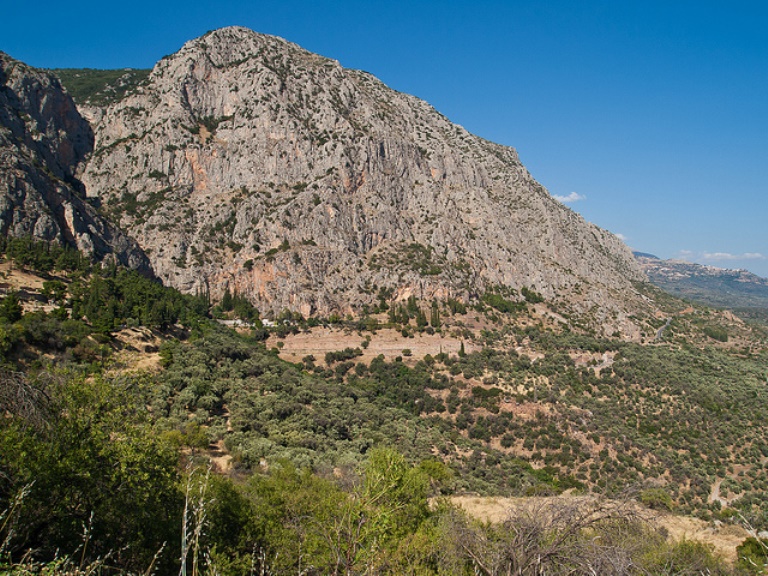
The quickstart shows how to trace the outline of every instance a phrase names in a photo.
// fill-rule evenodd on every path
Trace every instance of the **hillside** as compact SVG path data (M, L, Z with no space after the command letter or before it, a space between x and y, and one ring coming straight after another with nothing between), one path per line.
M75 102L82 105L95 105L104 106L114 101L122 99L129 92L145 81L149 74L149 70L124 69L120 70L78 69L53 69L49 72L59 78Z
M423 101L391 90L369 74L342 68L338 63L310 53L289 42L241 28L226 28L187 43L179 52L158 62L145 82L121 100L105 107L83 106L96 134L94 151L81 176L89 197L100 199L104 212L139 241L163 281L185 292L208 290L217 299L228 288L248 298L269 316L287 309L307 315L358 314L363 305L374 305L382 292L401 302L411 294L423 299L455 297L467 301L497 286L519 299L522 288L531 288L600 332L636 338L640 329L630 316L647 315L651 308L631 285L645 278L627 248L616 237L588 223L553 198L531 177L512 149L480 139L448 120Z
M13 240L6 247L7 259L1 270L8 287L29 295L21 310L12 311L13 292L0 301L4 368L25 371L31 383L64 404L63 413L48 422L71 431L51 436L35 422L41 413L7 400L18 379L2 378L0 400L9 416L0 428L6 491L23 484L26 473L36 473L41 488L30 493L31 504L65 512L63 518L85 520L75 498L60 491L69 485L76 495L107 489L116 497L96 509L107 518L95 524L93 550L102 552L137 537L142 515L174 495L158 459L136 445L126 452L116 452L115 434L137 439L162 456L163 466L172 468L174 448L238 480L221 505L281 507L269 500L287 489L298 494L337 484L354 488L357 475L381 446L395 447L410 463L421 463L434 477L436 493L538 496L577 491L623 498L626 487L634 487L633 501L727 523L738 512L759 528L765 527L766 396L764 379L765 343L749 327L704 308L676 310L665 345L640 345L570 333L548 317L540 303L502 313L503 299L468 309L452 302L428 306L413 300L357 322L285 317L273 329L241 328L243 335L208 320L205 313L232 315L218 306L209 310L201 298L185 297L126 270L93 268L70 252L50 253L41 246ZM88 440L125 466L122 473L101 478L100 457L70 448L38 450L34 460L24 456L17 434L24 430L42 442L67 442L68 434L103 434ZM44 552L54 543L72 550L80 532L61 533L60 519L37 514L29 520L46 536L36 542ZM212 531L208 541L242 552L219 529L247 531L232 518ZM479 529L446 511L443 521L480 539ZM286 462L318 474L314 479L280 475ZM726 344L706 337L702 323L730 331ZM120 562L147 562L152 553L141 546ZM295 555L274 536L257 536L263 545ZM599 502L597 510L611 517L626 505ZM73 481L84 469L98 482L92 485ZM68 380L51 379L54 364L68 371ZM649 526L648 540L660 551L665 544ZM162 500L135 501L133 495L149 491ZM561 499L562 512L572 515L579 511ZM110 532L110 521L134 528ZM52 466L49 458L64 458L65 467ZM14 433L14 417L28 424ZM697 558L705 558L707 548L697 548Z
M0 184L4 183L0 229L0 572L15 574L410 574L465 576L469 574L759 574L768 554L740 525L768 530L768 404L766 331L733 313L680 299L654 287L622 241L559 204L523 167L515 151L472 136L417 98L392 91L377 80L276 38L235 27L210 32L157 63L152 72L59 70L63 80L0 55ZM488 524L475 520L457 505L469 497L520 498ZM712 534L728 560L669 528L677 524ZM725 284L761 284L741 274L729 280L709 270ZM657 518L675 513L699 519L660 523Z

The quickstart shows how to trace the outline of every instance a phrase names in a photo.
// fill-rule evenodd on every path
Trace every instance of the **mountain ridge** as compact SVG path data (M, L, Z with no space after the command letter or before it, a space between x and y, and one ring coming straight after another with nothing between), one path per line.
M651 255L635 252L635 256L653 284L676 296L700 302L709 306L732 309L768 309L768 280L743 269L729 269L672 259L663 260Z
M554 201L520 163L514 150L474 137L416 98L392 92L370 76L241 28L215 31L161 62L148 81L102 104L81 102L79 112L90 117L94 138L70 161L45 169L45 150L34 151L34 118L3 121L0 138L18 125L31 142L1 151L30 174L29 193L71 194L98 223L135 234L164 281L201 294L191 298L110 265L59 269L46 244L7 242L1 357L18 369L72 366L72 381L52 379L54 398L70 398L40 431L12 411L2 419L3 495L36 479L26 507L44 514L21 514L25 548L60 564L60 550L77 550L83 567L82 526L89 525L89 557L106 558L109 550L130 551L132 558L114 557L126 571L151 571L163 542L176 542L185 495L179 459L205 461L231 475L212 476L209 524L202 541L232 568L254 566L255 534L282 534L257 541L275 551L268 557L326 572L305 538L341 517L352 519L350 535L363 524L389 531L397 502L377 520L359 505L361 491L329 502L333 515L312 516L275 506L285 493L316 511L319 493L304 485L365 488L364 466L382 444L404 451L382 469L406 472L412 462L441 473L447 491L541 496L576 489L609 496L623 484L639 486L641 502L727 523L739 516L762 530L766 524L765 333L731 315L669 298L649 283L622 243ZM408 530L387 549L376 531L360 546L377 559L403 558L391 573L412 569L413 554L400 555L408 541L429 549L423 571L435 571L442 550L482 541L488 558L511 541L492 539L515 531L454 523L440 506L421 531ZM658 558L645 572L658 573L681 555L700 563L710 552L684 539L674 557L651 530L626 532L627 517L619 512L616 537L643 535L642 559ZM241 335L212 320L239 317L243 294L280 322L241 325ZM63 92L30 70L21 78L72 109ZM58 150L54 114L42 115L42 144ZM313 315L353 312L365 318L303 318L280 307ZM49 207L29 205L28 222L43 221ZM182 553L171 551L158 571L172 573ZM217 522L230 513L244 522L224 531ZM166 531L157 521L157 511L177 515ZM451 540L428 536L444 524ZM594 551L595 532L587 528L584 543ZM251 42L257 55L250 54L235 41ZM305 481L289 482L293 465ZM50 536L64 533L65 545Z
M101 216L85 197L85 189L76 172L93 148L93 133L91 127L81 116L71 98L62 88L57 77L27 66L0 51L0 187L5 191L0 200L0 235L31 236L41 240L54 241L74 247L97 259L110 258L151 275L151 267L146 257L134 241Z
M366 72L344 69L335 61L310 53L283 39L262 35L240 27L219 29L185 44L177 53L158 61L145 83L119 101L102 108L82 106L95 131L95 149L81 176L90 197L98 197L111 217L132 234L146 250L160 278L187 293L205 289L218 298L228 289L241 293L272 314L287 308L306 314L355 313L387 292L395 299L460 297L466 300L500 286L516 296L526 286L609 333L638 334L630 316L649 306L631 284L646 280L625 245L613 235L590 224L551 197L529 174L513 149L483 140L449 121L426 102L392 90Z

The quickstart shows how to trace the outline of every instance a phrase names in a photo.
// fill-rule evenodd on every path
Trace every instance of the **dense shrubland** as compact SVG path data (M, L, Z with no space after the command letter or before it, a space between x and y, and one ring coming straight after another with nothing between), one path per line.
M94 267L74 251L12 239L4 248L15 264L38 272L44 280L42 293L50 311L24 311L19 294L10 291L0 302L0 511L0 565L15 572L53 570L68 574L87 569L177 572L182 555L197 573L414 574L568 574L639 574L730 573L707 548L693 542L668 543L630 508L601 498L622 496L627 485L638 488L637 498L648 506L725 520L742 516L759 529L768 525L765 501L766 429L765 353L673 346L643 346L501 321L476 334L461 327L468 308L459 301L380 303L390 325L404 331L454 331L475 341L478 351L419 359L360 362L360 347L330 352L322 363L309 356L300 364L286 363L264 344L264 329L256 325L250 334L238 334L211 321L207 296L183 296L137 274L114 267ZM466 491L502 495L553 495L568 489L600 496L585 500L531 501L504 524L487 525L472 521L440 497ZM126 372L110 369L118 329L143 325L165 334L159 371ZM474 311L487 317L522 314L524 306L494 292L481 300ZM233 461L229 476L206 472L209 447L222 442ZM259 318L236 294L212 312ZM286 314L274 330L282 336L320 322ZM758 566L765 552L758 541L745 543L743 554ZM349 330L381 329L370 317L346 324ZM708 497L717 480L723 504ZM524 299L539 304L539 296L530 290ZM734 570L753 570L747 560Z

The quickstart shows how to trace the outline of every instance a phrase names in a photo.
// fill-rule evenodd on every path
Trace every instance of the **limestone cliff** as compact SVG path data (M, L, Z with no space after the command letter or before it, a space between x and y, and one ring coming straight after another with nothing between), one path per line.
M85 201L84 187L74 174L92 148L93 135L90 125L81 117L74 104L55 77L25 65L0 52L0 235L32 236L38 239L68 244L98 259L111 254L119 263L151 273L150 263L136 243L98 215L97 210Z
M554 199L525 169L514 150L482 139L453 124L422 100L392 90L367 73L348 69L279 38L236 27L217 30L186 44L179 52L158 62L143 87L107 108L86 110L95 130L95 149L81 177L89 196L98 197L108 213L140 242L160 278L186 292L208 287L215 297L228 286L251 298L264 311L290 308L306 314L353 311L375 300L380 289L391 289L396 297L473 297L490 287L533 288L565 311L587 316L607 332L628 327L628 316L644 304L631 285L645 277L627 248L617 237L587 222Z

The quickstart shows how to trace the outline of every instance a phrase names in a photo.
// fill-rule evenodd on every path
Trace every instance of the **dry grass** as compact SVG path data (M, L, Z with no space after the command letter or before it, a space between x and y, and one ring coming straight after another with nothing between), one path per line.
M13 262L3 260L0 264L0 295L4 295L12 291L37 295L42 292L44 280L38 275L18 268ZM49 312L56 307L41 301L35 301L34 299L27 301L22 300L22 305L25 313L41 310ZM54 277L55 279L66 281L65 277Z
M14 290L26 289L26 290L38 292L42 290L43 280L40 276L34 273L30 273L20 269L12 262L8 261L0 262L0 277L2 277L2 284L6 285L7 289Z
M115 357L114 367L119 371L133 372L142 371L156 372L160 370L160 356L157 351L162 341L160 337L147 328L143 327L136 328L126 328L115 333L115 339L119 347Z
M637 503L637 508L658 528L667 532L669 540L678 541L685 539L699 541L711 545L716 553L732 563L736 561L736 549L749 535L745 529L739 526L727 524L715 525L696 518L663 513L646 509ZM511 511L531 502L529 498L480 497L477 496L456 496L451 498L451 502L460 507L473 517L488 522L498 523L507 519ZM587 498L564 495L551 498Z
M350 330L331 328L315 328L310 331L288 336L282 340L272 336L267 343L267 347L274 347L279 342L284 342L279 357L290 362L298 362L307 355L314 355L317 362L322 362L327 352L360 347L364 354L358 360L367 363L381 354L386 360L391 361L398 356L403 356L403 350L407 349L411 351L411 356L402 358L407 363L414 363L428 354L435 356L440 353L457 354L461 346L462 340L451 336L436 334L417 334L412 338L403 337L400 332L392 329L382 329L373 334L368 332L360 333ZM475 350L475 346L466 340L464 350L468 353ZM366 337L371 337L367 349L363 348L362 344Z

